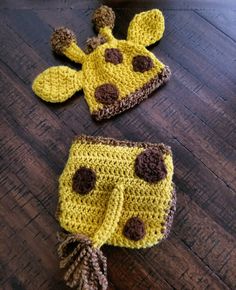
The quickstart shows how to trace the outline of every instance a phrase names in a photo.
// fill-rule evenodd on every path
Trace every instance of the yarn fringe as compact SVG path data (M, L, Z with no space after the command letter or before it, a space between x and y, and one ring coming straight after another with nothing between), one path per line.
M77 287L76 289L81 290L106 290L108 286L107 275L107 263L106 258L103 254L101 250L93 247L91 240L87 237L81 234L72 234L58 233L58 239L60 243L58 249L58 253L60 260L60 268L64 269L65 271L64 279L67 285L72 288Z

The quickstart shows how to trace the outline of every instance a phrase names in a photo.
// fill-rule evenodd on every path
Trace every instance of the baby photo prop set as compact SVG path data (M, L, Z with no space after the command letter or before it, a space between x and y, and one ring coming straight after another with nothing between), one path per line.
M150 247L157 244L168 236L176 206L175 186L172 181L174 169L171 149L167 145L139 142L121 141L109 138L87 136L83 135L75 139L71 147L68 160L59 180L59 201L56 215L62 229L58 236L59 243L58 250L60 261L60 267L65 271L64 278L68 286L83 290L106 290L108 286L107 273L107 261L100 248L105 244L135 249ZM79 47L74 33L67 28L62 27L55 30L51 38L51 44L54 52L67 56L71 60L82 65L81 70L77 71L66 66L60 66L50 67L36 77L32 87L36 95L48 102L63 102L70 98L82 88L91 114L96 120L107 119L132 107L149 97L153 91L168 81L171 74L170 69L156 58L154 54L145 48L161 39L164 31L164 18L160 10L155 9L137 14L130 23L128 29L127 40L118 40L113 36L112 31L115 21L115 15L112 9L106 6L102 6L94 12L92 20L99 35L88 39L86 53Z

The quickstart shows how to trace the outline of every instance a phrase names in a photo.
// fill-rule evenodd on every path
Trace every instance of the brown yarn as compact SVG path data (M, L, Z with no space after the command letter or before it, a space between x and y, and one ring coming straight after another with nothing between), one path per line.
M152 60L149 56L139 55L137 56L135 56L132 61L133 68L135 72L140 72L142 73L147 71L153 68L154 65Z
M97 101L106 105L112 104L113 103L118 99L119 93L118 88L113 84L108 83L98 86L95 90L95 97Z
M119 146L132 147L137 146L137 147L145 149L150 148L160 150L161 153L163 154L172 155L171 148L168 146L162 143L157 144L145 142L135 142L124 140L123 141L114 139L113 138L103 137L95 137L83 135L82 135L78 137L77 136L75 140L78 140L80 142L84 142L85 144L89 143L94 144L103 144L111 146Z
M75 173L72 179L72 185L73 191L74 191L82 195L89 193L94 187L96 182L96 174L92 169L84 167L80 167Z
M161 151L157 149L153 149L149 148L151 149L147 149L138 155L135 161L135 172L137 176L141 178L150 183L157 182L165 178L167 173L166 167L163 159L163 155Z
M95 249L92 244L91 240L87 237L81 234L66 234L62 233L64 234L59 234L59 242L58 253L60 260L60 268L65 269L64 279L68 287L76 287L80 290L93 290L97 289L106 290L108 286L107 275L107 262L105 257L100 249Z
M104 55L106 63L107 62L109 62L115 65L119 64L123 62L123 58L122 54L120 50L116 48L107 48L105 51L105 55Z
M146 234L145 225L143 221L138 217L131 217L126 223L124 227L123 232L124 236L131 240L138 241L142 239L145 235Z
M115 14L112 8L108 7L109 6L102 5L100 8L96 9L92 17L92 22L93 22L96 29L98 31L102 28L107 26L113 29L115 21Z
M71 42L76 41L76 37L74 33L74 32L69 29L64 27L60 27L60 28L55 29L51 37L51 45L53 50L58 54L63 54L63 50L68 47L70 46Z
M176 189L174 188L172 192L172 198L170 203L170 207L167 213L168 214L166 220L166 222L164 224L164 238L167 238L170 232L171 227L173 222L174 214L176 210L177 197L176 196Z
M86 49L85 49L87 54L91 53L92 52L99 46L107 42L106 38L103 36L99 34L98 36L94 37L88 38L86 42Z

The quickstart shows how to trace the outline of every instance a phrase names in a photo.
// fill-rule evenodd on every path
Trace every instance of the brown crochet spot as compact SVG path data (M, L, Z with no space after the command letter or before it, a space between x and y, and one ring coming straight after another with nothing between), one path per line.
M95 91L95 97L97 101L103 104L104 104L108 105L113 103L114 101L118 99L119 93L118 89L115 85L108 83L106 84L104 84L97 87Z
M142 72L142 73L151 69L154 65L152 59L150 57L141 55L140 55L133 57L132 63L134 71L137 72Z
M141 240L145 235L146 233L145 229L145 225L143 221L138 217L131 217L126 223L124 227L123 232L124 236L129 239L135 241Z
M115 65L118 64L122 63L123 59L123 58L122 54L119 49L113 48L109 48L111 49L106 49L105 52L105 61L108 62L115 64Z
M92 21L94 24L97 31L99 31L99 29L107 26L111 28L111 30L114 26L115 20L115 14L113 10L109 7L104 5L103 4L100 8L96 9L92 17Z
M72 182L72 187L74 191L78 193L83 195L88 193L94 188L96 180L96 175L94 171L88 168L82 167L76 171L73 177Z
M161 151L157 149L146 149L146 150L139 154L136 159L135 162L135 172L137 176L143 179L148 182L152 183L157 182L165 178L167 173L166 167L164 163L163 156Z
M56 28L51 37L51 44L52 48L56 53L61 54L62 54L64 49L70 46L71 42L76 41L76 37L74 33L70 30L69 29L64 27L61 27L57 29Z

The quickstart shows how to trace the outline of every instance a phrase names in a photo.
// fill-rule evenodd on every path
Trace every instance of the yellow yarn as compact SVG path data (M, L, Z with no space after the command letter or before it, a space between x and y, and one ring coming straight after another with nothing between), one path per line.
M168 225L167 220L167 216L171 206L173 187L172 181L173 171L173 162L171 152L165 152L163 157L167 172L166 177L157 183L150 183L138 177L134 171L134 165L136 157L147 148L154 148L158 146L157 144L151 144L145 145L138 143L128 144L120 142L116 144L109 139L103 138L95 138L83 136L75 140L70 150L69 158L59 181L59 220L62 227L70 233L80 233L89 237L93 242L96 247L101 247L104 243L119 246L134 248L148 247L158 243L164 237L164 233ZM81 195L72 190L72 180L75 173L81 167L92 168L96 174L96 183L94 189L86 195ZM123 229L127 221L132 217L140 217L146 226L146 234L140 241L133 241L124 236Z
M82 63L84 62L86 58L86 54L78 47L77 43L73 41L70 45L69 47L64 50L64 55L66 56L73 61L78 63Z
M162 37L164 30L164 19L162 13L156 9L137 14L131 22L129 27L127 40L117 40L112 34L110 27L104 27L100 29L99 33L105 37L107 42L99 46L91 54L85 54L73 40L70 45L63 50L63 54L72 60L76 62L82 63L82 71L79 73L72 69L61 66L49 68L38 76L33 83L33 92L46 101L53 102L62 102L71 97L78 90L83 89L91 114L95 115L98 110L107 108L107 106L100 102L95 98L95 91L98 86L104 84L109 83L113 84L117 87L119 92L118 101L125 99L139 90L143 89L144 85L148 83L154 78L164 69L165 65L158 60L155 55L148 51L145 47L157 41ZM150 70L143 72L134 71L132 64L132 60L137 54L151 58L153 66ZM123 62L116 65L106 61L104 56L105 50L111 48L119 49L123 57ZM123 103L118 111L110 113L111 116L133 106L140 101ZM149 90L144 94L149 94L155 87ZM160 86L162 81L154 86L156 87Z
M124 198L124 186L123 184L119 184L118 186L114 188L114 189L110 195L106 208L106 212L101 226L98 230L94 235L92 239L94 244L94 247L100 248L103 244L105 244L107 240L111 237L117 226L121 216Z
M83 72L81 71L76 71L65 66L58 66L56 67L52 67L46 70L38 76L35 80L33 84L33 89L36 94L40 96L43 100L48 101L53 103L56 102L62 102L73 96L74 93L82 88Z

